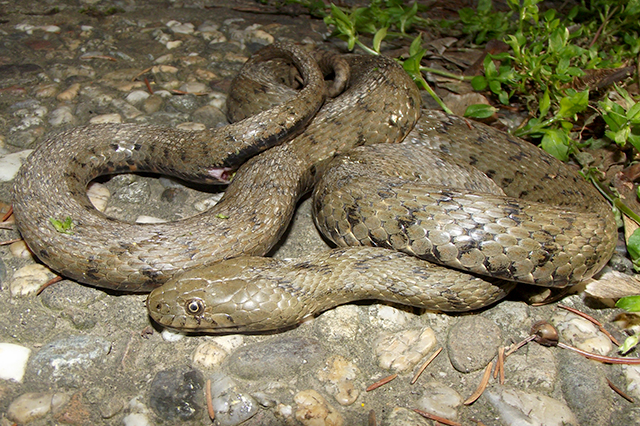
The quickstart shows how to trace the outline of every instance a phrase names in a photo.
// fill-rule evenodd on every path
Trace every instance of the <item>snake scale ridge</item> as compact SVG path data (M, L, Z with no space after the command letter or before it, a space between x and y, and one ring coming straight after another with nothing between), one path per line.
M260 331L290 326L315 313L352 300L379 299L448 311L477 309L503 297L515 281L550 286L563 286L588 278L600 269L611 255L617 236L611 209L587 182L565 165L527 143L486 126L436 111L421 111L419 94L413 82L395 62L383 57L348 57L351 74L348 88L338 97L328 100L309 122L322 101L324 90L319 71L303 52L289 45L277 45L255 55L247 65L272 60L293 62L306 85L288 101L230 126L223 134L193 133L136 125L92 126L57 134L37 148L16 177L14 207L19 229L33 252L53 269L69 277L94 286L129 291L148 291L168 281L150 294L147 305L152 318L166 327L203 331ZM127 224L108 219L93 209L85 194L86 183L100 174L130 171L150 171L203 181L224 180L240 159L277 143L290 133L296 137L253 157L239 167L222 200L210 211L178 222L148 225ZM361 244L369 248L339 248L315 257L286 261L261 258L281 237L300 197L318 182L313 201L316 225L338 246ZM75 226L71 234L54 231L49 219L71 216ZM232 145L243 134L256 135L257 149ZM60 170L45 173L53 155Z

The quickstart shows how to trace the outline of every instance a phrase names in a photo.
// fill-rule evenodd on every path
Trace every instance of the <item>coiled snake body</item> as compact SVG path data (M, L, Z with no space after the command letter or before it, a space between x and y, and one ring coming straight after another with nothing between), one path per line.
M56 136L35 152L16 178L14 207L21 232L35 254L60 273L91 285L129 291L147 291L176 276L150 294L147 304L152 318L165 326L187 330L212 331L250 331L274 329L295 324L303 318L336 305L359 299L383 299L435 309L459 311L478 308L503 297L510 285L501 279L550 286L563 286L593 276L611 256L617 235L611 210L594 189L572 170L529 144L488 127L435 111L420 111L420 97L414 84L394 61L381 57L354 57L349 60L352 72L349 88L337 98L327 101L301 135L250 159L239 168L223 199L212 211L177 223L154 225L134 225L113 222L92 209L83 191L88 181L100 173L128 170L149 170L170 174L204 153L204 137L153 128L94 126ZM297 199L314 185L320 176L313 203L318 227L339 246L359 244L378 247L336 249L323 255L285 262L261 258L279 238L292 215ZM185 139L195 139L200 147L194 154L157 159L161 150L148 148L154 141L164 147L176 143L187 153ZM47 158L60 145L72 145L60 155L67 158L59 174L43 179ZM299 105L302 111L288 128L296 129L315 110L304 89L288 104ZM71 216L76 226L69 235L53 231L49 219ZM203 165L195 175L221 176L233 164ZM302 75L308 76L297 51L285 57L295 62ZM354 147L405 140L402 144L391 146ZM226 147L226 156L242 151ZM246 131L255 134L255 119ZM423 260L440 263L456 270L430 264ZM280 138L285 130L272 132ZM83 140L86 135L99 143Z

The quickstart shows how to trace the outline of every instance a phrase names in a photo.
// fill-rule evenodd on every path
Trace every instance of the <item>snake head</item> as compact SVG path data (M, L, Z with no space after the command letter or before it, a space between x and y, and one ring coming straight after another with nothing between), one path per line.
M152 319L163 327L189 332L221 333L262 331L274 329L273 319L279 316L277 312L282 308L281 296L264 282L258 283L260 273L276 261L257 257L242 257L225 261L206 267L195 269L169 281L162 286L153 290L147 300L147 308Z

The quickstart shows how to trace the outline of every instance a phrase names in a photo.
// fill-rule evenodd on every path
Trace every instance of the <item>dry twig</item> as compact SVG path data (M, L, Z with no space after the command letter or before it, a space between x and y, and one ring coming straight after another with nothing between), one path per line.
M491 375L491 371L494 364L493 362L490 362L485 369L485 370L480 383L477 388L472 395L463 402L464 405L469 405L476 401L482 394L486 388L488 384Z
M558 307L569 311L579 316L588 320L598 327L600 331L606 335L616 346L620 346L620 344L614 336L609 333L599 321L589 315L578 310L564 305L558 304Z
M433 420L439 423L450 426L461 426L461 424L457 422L438 416L418 409L413 409L413 411L428 419Z
M215 412L213 406L212 398L211 393L211 380L209 379L208 378L205 384L205 396L207 407L207 411L209 416L211 420L215 420Z
M413 385L431 362L440 354L443 349L442 347L441 347L422 364L418 371L414 376L410 383L411 384Z
M379 387L384 385L395 379L399 375L395 374L386 377L372 384L366 388L366 392L368 392L378 388Z

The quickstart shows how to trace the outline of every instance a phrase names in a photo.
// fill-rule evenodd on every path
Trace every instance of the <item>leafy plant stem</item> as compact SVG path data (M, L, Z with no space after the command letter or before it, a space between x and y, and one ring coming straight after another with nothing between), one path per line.
M541 132L545 128L558 121L563 118L558 115L555 116L540 123L526 130L522 128L515 131L514 134L516 136L521 137Z
M619 197L615 195L596 177L592 173L588 173L586 177L609 201L612 205L618 209L623 213L640 225L640 216L637 214L622 201Z
M421 66L420 71L424 72L428 72L434 74L443 76L449 78L455 79L461 81L469 81L473 79L473 76L464 76L433 68Z
M418 76L414 76L414 80L418 86L426 91L439 105L447 114L454 114L444 103L421 75Z
M616 12L617 13L619 6L615 6L605 18L604 18L602 23L594 35L593 39L592 40L588 46L588 49L590 49L594 46L603 30L609 22L612 16L614 16Z
M358 39L356 37L355 42L361 49L362 49L369 54L374 55L379 55L379 53L372 49L367 46Z

